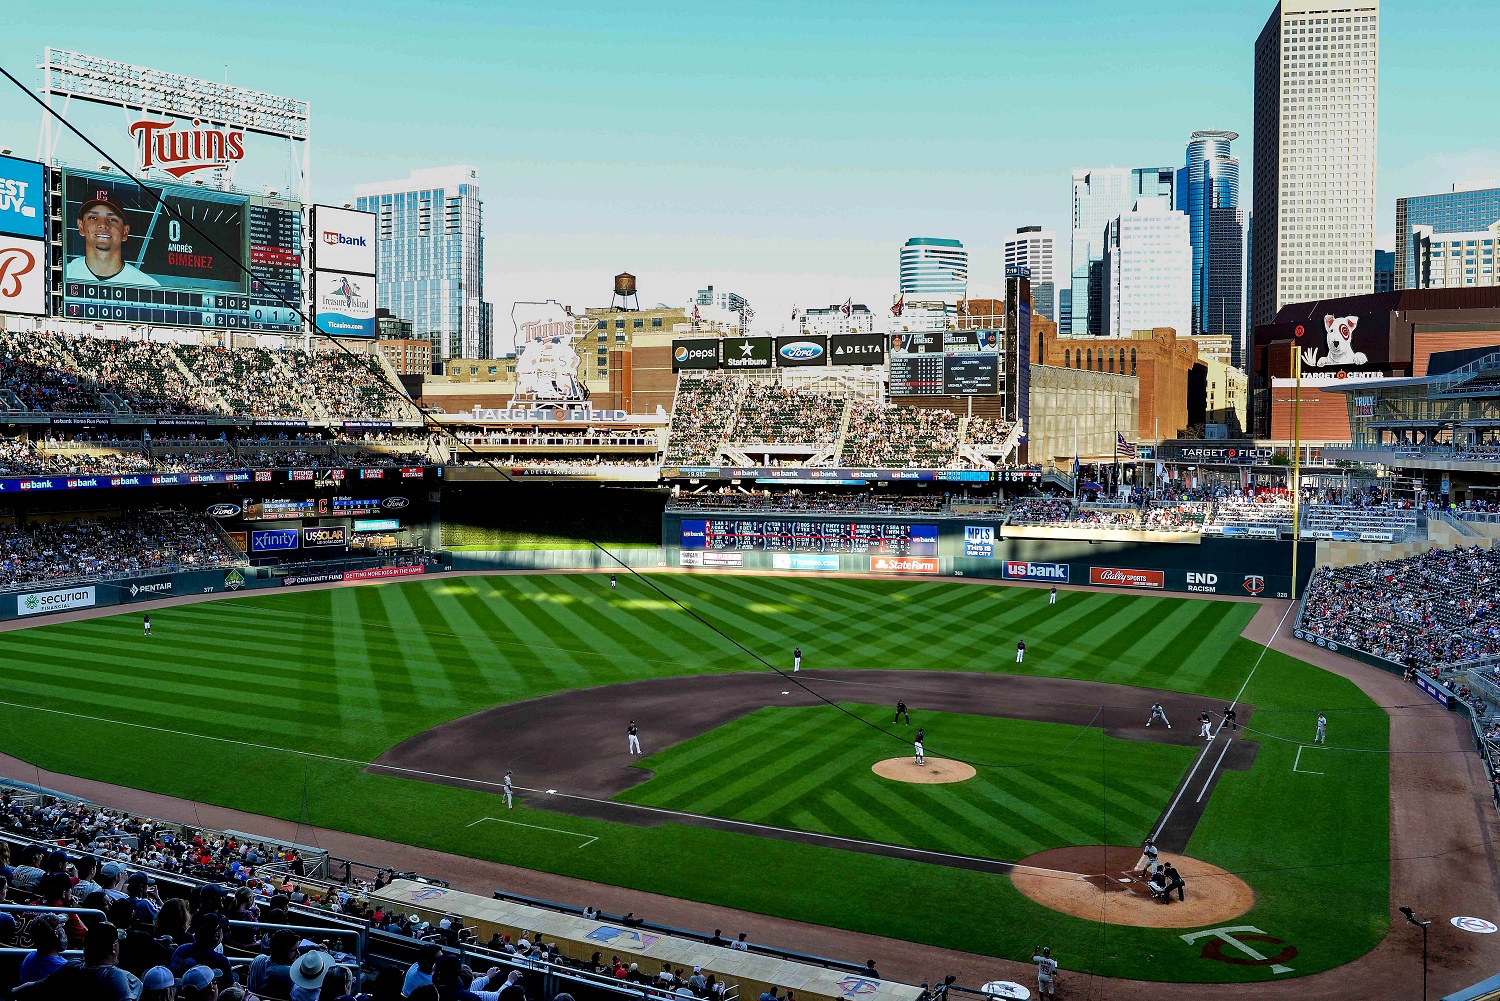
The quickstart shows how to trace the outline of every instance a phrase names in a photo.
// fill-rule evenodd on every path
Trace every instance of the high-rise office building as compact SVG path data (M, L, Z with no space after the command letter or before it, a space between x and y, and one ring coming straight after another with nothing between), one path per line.
M1175 169L1169 168L1110 168L1073 171L1072 178L1071 304L1072 315L1071 328L1073 336L1104 334L1102 319L1105 285L1102 265L1105 229L1113 219L1130 210L1140 198L1166 197L1170 204L1174 203Z
M1411 259L1408 278L1414 288L1427 289L1492 286L1500 284L1500 275L1497 271L1497 250L1500 246L1500 220L1483 230L1440 234L1432 226L1412 225L1407 249Z
M1396 205L1396 239L1394 283L1396 289L1429 287L1422 284L1414 268L1415 261L1411 239L1412 228L1416 226L1430 227L1432 234L1444 237L1450 234L1481 232L1500 219L1500 186L1467 186L1455 184L1450 192L1398 198Z
M1251 325L1267 323L1288 303L1370 293L1373 287L1379 0L1284 0L1271 15L1255 44L1255 71L1253 208L1256 224L1251 269Z
M1388 251L1375 250L1374 268L1373 291L1377 293L1393 291L1396 287L1395 282L1395 253Z
M1070 286L1062 288L1057 291L1058 303L1058 313L1057 322L1060 336L1071 336L1073 327L1072 304L1072 290Z
M742 332L748 332L750 320L754 317L754 312L747 300L735 293L715 289L713 284L697 291L693 304L700 306L712 306L739 316L739 326Z
M406 180L360 185L355 188L357 209L377 213L377 293L379 301L393 313L411 321L414 336L432 342L435 360L456 357L481 358L494 357L492 306L483 299L483 259L482 204L475 168L462 165L416 170Z
M1192 251L1189 216L1174 209L1165 197L1139 199L1132 210L1117 217L1108 225L1103 254L1106 289L1103 323L1105 337L1130 337L1133 331L1170 327L1185 338L1192 321Z
M1052 319L1056 319L1054 264L1055 234L1038 226L1027 226L1016 229L1016 238L1005 242L1004 249L1004 263L1007 269L1017 267L1029 269L1031 276L1030 288L1036 314Z
M1177 173L1176 207L1189 216L1193 259L1193 333L1230 337L1232 343L1239 341L1243 332L1244 275L1243 271L1244 217L1239 205L1239 162L1231 153L1231 144L1238 134L1224 131L1194 131L1187 145L1185 166Z
M967 298L968 254L959 240L941 238L913 237L900 250L899 287L901 295L911 302L945 302L954 303Z

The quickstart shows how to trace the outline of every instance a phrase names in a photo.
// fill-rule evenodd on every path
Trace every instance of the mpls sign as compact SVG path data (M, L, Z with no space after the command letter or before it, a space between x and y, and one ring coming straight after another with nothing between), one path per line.
M128 131L137 144L137 163L141 171L158 168L178 179L201 170L222 170L244 158L244 131L237 129L204 128L201 120L194 118L189 128L174 120L160 121L141 119L130 124Z
M994 526L965 526L964 556L974 558L993 558L996 530Z

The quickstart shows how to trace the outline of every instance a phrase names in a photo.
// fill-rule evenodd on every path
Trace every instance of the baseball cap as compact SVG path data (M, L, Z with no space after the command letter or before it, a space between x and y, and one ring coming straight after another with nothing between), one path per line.
M86 215L92 207L102 205L108 207L124 220L124 213L120 207L114 202L108 199L100 198L95 198L84 202L79 209L79 217Z
M112 878L117 876L123 871L121 866L117 863L113 862L107 862L101 867L100 872L101 876Z
M69 857L65 851L60 850L54 850L47 854L43 861L42 867L46 869L59 871L63 869L68 865L70 861Z
M158 990L173 987L176 982L171 970L164 966L156 966L146 971L142 979L143 988L147 990Z
M209 983L219 979L222 971L210 966L199 964L188 969L176 983L180 986L189 987L197 990L201 990L207 987Z

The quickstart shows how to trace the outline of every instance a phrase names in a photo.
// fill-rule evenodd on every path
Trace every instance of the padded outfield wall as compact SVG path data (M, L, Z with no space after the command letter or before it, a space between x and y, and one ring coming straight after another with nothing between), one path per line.
M1118 588L1131 591L1165 591L1275 597L1291 596L1292 541L1192 536L1192 543L1144 541L1146 533L1100 531L1092 538L1037 538L1040 530L1026 529L1027 538L1009 537L998 523L972 519L907 516L812 517L756 512L726 512L717 517L671 511L663 516L663 545L668 566L887 574L893 576L960 576ZM1298 552L1297 591L1300 595L1315 564L1315 542L1303 541ZM767 534L775 536L777 548L767 549ZM724 533L725 522L737 523L731 534Z

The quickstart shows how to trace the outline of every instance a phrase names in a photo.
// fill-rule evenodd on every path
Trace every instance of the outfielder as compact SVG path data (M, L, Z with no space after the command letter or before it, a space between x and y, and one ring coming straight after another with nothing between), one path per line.
M1055 585L1051 587L1049 598L1049 605L1055 605L1057 601L1057 595L1058 593Z
M1200 727L1200 735L1206 739L1212 739L1212 723L1210 714L1206 710L1201 712L1199 717Z
M1326 732L1327 720L1323 713L1319 712L1316 723L1315 743L1326 744Z
M508 770L504 774L503 789L503 795L508 809L513 809L513 796L512 771Z
M642 754L640 742L638 736L638 727L632 719L627 729L628 743L629 754Z
M1038 997L1048 1001L1055 1001L1055 983L1059 966L1056 960L1050 958L1050 947L1043 947L1038 950L1034 949L1032 960L1038 966Z
M617 587L617 582L616 575L612 573L610 576L610 584L611 590L615 590Z
M914 743L915 764L919 766L925 766L924 742L925 730L921 728L918 729Z
M152 636L152 626L149 614L145 614L143 620L143 636Z
M794 649L793 657L794 665L794 673L800 672L800 667L802 659L802 653L799 646Z
M1018 641L1017 645L1016 660L1017 664L1023 663L1025 651L1026 647L1024 641Z
M1163 706L1159 703L1154 703L1151 707L1151 714L1146 725L1149 729L1153 722L1159 719L1170 729L1171 725L1167 718Z

